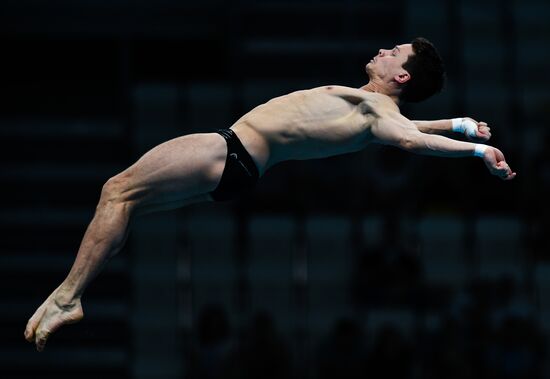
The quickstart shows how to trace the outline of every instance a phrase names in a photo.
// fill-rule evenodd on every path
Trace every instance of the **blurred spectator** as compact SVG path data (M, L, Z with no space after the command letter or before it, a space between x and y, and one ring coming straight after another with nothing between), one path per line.
M494 282L494 287L493 306L490 317L493 328L498 328L504 320L510 317L518 317L524 319L532 319L535 315L535 309L533 305L528 302L526 296L520 296L515 278L511 276L503 275Z
M379 248L366 251L358 257L358 261L353 265L353 269L351 282L354 301L357 305L363 306L368 305L380 305L384 303L385 299L384 288L387 282L389 273L388 272L386 260L383 249Z
M534 240L533 244L538 258L542 260L550 261L550 240L546 231L550 230L550 219L546 216L550 210L550 203L546 197L550 191L550 168L548 164L550 157L550 133L546 131L543 146L539 154L535 157L533 185L529 189L532 195L527 197L528 202L529 216L533 219L535 232Z
M198 343L190 353L190 357L187 369L187 379L206 379L223 378L223 367L229 352L230 346L230 328L225 310L219 305L207 305L200 312L197 324Z
M367 371L367 352L366 335L358 323L351 319L340 319L334 325L331 331L325 340L321 342L318 352L318 379L331 379L335 378L346 379L364 378L369 371Z
M422 364L423 379L438 379L440 378L453 379L474 378L474 369L472 364L466 351L467 342L460 322L449 314L442 316L439 328L421 338L424 349Z
M492 342L487 352L488 372L487 378L504 379L535 379L542 378L543 359L546 347L543 335L534 322L520 317L508 316L502 323L496 331Z
M396 214L388 214L384 220L380 245L367 249L358 256L353 268L351 283L351 292L356 305L380 306L397 305L411 305L416 303L415 299L421 285L421 263L410 247L403 244L399 234L400 227L399 218Z
M488 365L488 377L499 378L541 378L542 362L542 357L545 348L542 333L535 321L535 311L532 305L518 294L518 288L514 278L509 276L503 276L493 282L493 295L491 304L490 317L491 327L494 333L486 354Z
M403 248L399 248L395 250L394 254L389 256L390 276L388 283L390 298L394 299L397 304L409 306L414 306L421 286L421 264L418 256L408 249Z
M430 337L433 348L427 352L425 368L429 378L462 378L537 378L541 377L543 357L545 353L544 338L541 331L533 320L535 315L533 307L520 295L514 278L510 276L503 276L495 280L476 278L466 287L464 292L455 297L448 316L443 320L441 328Z
M352 276L352 291L355 304L362 306L373 306L414 305L421 289L421 265L418 257L404 248L381 247L367 251L358 257L358 262L353 265L354 269Z
M238 346L233 349L227 359L224 372L223 378L233 379L255 379L259 378L266 379L273 379L286 378L290 377L291 371L291 354L283 338L279 333L270 314L265 311L262 311L255 314L253 320L243 332L242 338Z
M490 315L492 308L493 285L490 280L483 278L475 278L467 287L467 289L470 300L462 309L459 316L462 332L465 337L465 343L464 350L468 357L469 362L471 363L474 371L474 378L485 378L487 369L487 363L485 357L486 352L492 336L490 319Z
M413 377L413 351L411 343L409 342L399 329L387 323L379 329L375 339L373 347L369 355L368 362L368 377L374 379L393 379L391 378L405 379Z

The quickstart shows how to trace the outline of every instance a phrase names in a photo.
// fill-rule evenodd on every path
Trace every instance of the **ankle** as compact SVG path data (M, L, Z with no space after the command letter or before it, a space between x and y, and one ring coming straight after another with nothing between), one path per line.
M57 305L61 308L66 309L70 309L77 305L80 301L80 297L75 295L73 292L68 290L61 285L54 293L53 299Z

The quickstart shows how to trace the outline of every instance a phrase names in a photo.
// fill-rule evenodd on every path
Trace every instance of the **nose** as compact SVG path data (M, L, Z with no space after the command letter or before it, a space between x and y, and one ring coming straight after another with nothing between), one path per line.
M384 50L382 49L380 49L378 54L379 56L383 56L384 54Z

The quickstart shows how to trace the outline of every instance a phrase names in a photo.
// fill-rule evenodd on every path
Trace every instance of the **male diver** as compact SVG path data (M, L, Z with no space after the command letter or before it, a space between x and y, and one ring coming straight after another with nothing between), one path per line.
M503 153L496 148L482 143L491 137L488 125L468 118L432 121L410 121L400 113L399 103L421 101L440 91L444 81L443 63L435 47L424 38L415 38L411 43L398 45L391 49L382 49L365 67L370 81L359 89L333 85L298 91L272 99L248 112L228 128L216 132L185 135L162 143L146 153L135 164L105 182L94 216L85 233L73 265L67 277L51 294L29 320L24 333L26 339L42 351L49 336L61 326L79 321L83 316L81 297L86 287L110 258L120 251L126 240L133 218L140 214L177 208L191 203L227 200L252 188L260 177L272 166L282 161L322 158L361 150L374 143L394 146L414 153L447 157L480 157L491 173L505 180L513 179L516 175L506 163ZM471 142L453 140L442 135L453 131L463 133Z

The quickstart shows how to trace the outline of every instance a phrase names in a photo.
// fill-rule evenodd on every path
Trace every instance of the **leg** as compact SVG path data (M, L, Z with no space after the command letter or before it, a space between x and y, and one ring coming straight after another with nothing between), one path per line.
M49 335L63 325L80 321L83 315L80 299L84 290L109 259L121 250L126 240L131 222L134 215L175 208L195 202L210 200L208 193L216 187L222 175L227 151L225 140L220 135L212 133L190 135L177 138L164 143L152 149L125 171L107 181L102 190L101 197L94 216L84 235L75 261L67 277L59 287L51 294L30 319L25 330L25 338L30 342L35 342L38 350L42 351Z

